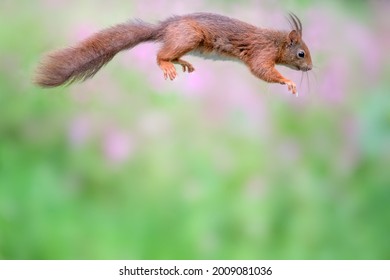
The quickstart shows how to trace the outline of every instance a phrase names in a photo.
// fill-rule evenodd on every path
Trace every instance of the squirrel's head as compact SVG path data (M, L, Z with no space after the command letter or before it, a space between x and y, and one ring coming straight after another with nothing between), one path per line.
M280 64L282 64L293 69L303 71L307 71L311 70L313 66L309 49L305 43L302 38L302 25L298 17L294 14L290 13L288 19L292 29L287 35L286 42L283 46L284 49L282 50L280 60Z

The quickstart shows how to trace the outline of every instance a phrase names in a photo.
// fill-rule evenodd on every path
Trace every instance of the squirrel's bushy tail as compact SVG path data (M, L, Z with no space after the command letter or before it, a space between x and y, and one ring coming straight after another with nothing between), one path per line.
M124 23L101 31L95 34L74 46L58 50L48 54L42 61L38 67L34 79L34 83L43 87L53 87L71 83L76 81L83 80L90 78L119 52L126 49L129 49L142 42L156 39L156 26L139 21L131 21L133 22Z

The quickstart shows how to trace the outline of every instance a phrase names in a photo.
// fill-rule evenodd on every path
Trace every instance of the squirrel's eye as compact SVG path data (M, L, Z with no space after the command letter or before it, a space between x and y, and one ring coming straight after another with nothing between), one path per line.
M303 51L299 51L298 54L299 59L300 58L304 58L305 56L305 52Z

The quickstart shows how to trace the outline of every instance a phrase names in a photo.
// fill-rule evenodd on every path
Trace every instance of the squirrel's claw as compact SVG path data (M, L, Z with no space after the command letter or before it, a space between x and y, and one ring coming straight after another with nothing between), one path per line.
M183 71L184 72L192 73L195 69L193 69L195 68L191 66L193 65L182 65Z
M177 74L177 73L174 67L173 66L170 70L169 68L169 74L170 80L174 80L176 78Z

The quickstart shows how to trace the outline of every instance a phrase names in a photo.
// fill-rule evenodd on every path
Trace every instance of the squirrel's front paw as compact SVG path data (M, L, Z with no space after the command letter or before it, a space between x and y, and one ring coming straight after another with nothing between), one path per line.
M296 94L298 97L298 94L295 83L290 80L288 80L283 83L285 84L288 86L288 90L292 92L292 94Z

